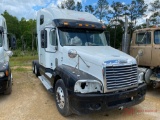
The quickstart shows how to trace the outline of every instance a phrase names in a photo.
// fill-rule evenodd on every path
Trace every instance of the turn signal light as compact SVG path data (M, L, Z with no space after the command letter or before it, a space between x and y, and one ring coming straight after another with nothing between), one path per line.
M6 76L9 76L9 73L6 69L5 75L6 73Z

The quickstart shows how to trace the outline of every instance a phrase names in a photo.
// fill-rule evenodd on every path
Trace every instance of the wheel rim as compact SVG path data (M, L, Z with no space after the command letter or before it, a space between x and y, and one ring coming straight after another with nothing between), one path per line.
M65 105L64 93L62 88L60 87L58 87L56 93L56 100L58 104L59 108L63 109Z
M37 74L37 69L35 64L35 74Z

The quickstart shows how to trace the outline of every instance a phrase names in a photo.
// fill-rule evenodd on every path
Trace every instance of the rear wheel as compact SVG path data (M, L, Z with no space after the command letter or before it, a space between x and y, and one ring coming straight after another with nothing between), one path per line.
M39 68L38 64L35 64L34 66L34 70L35 74L38 78L39 75L40 77Z
M71 115L69 103L68 93L65 87L65 85L62 79L61 79L57 81L55 87L55 95L54 93L55 97L56 103L57 108L61 115L62 114L63 116L67 116Z
M36 63L32 62L32 70L34 74L35 72L35 64Z

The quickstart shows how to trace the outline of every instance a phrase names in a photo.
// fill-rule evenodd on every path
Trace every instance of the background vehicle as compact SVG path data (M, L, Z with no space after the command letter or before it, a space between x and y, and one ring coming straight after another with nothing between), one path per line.
M7 29L6 22L4 17L0 15L0 93L9 94L11 93L12 89L12 77L11 70L9 64L9 56L12 56L13 53L12 52L8 50L8 46L7 33Z
M155 27L153 28L146 28L137 30L133 32L132 42L130 48L130 55L137 58L139 66L139 70L143 75L142 79L144 79L145 80L147 84L152 84L154 88L159 87L160 77L160 42L160 27Z
M38 77L49 92L54 92L57 108L63 116L67 116L73 113L81 114L82 113L86 113L109 110L110 109L121 109L135 105L141 102L145 99L146 88L146 84L142 81L138 81L137 69L137 65L136 60L132 57L126 54L107 45L106 38L104 34L105 28L104 24L99 23L98 19L89 13L58 9L56 8L49 8L40 10L37 15L38 52L39 60L37 61L33 61L33 71Z

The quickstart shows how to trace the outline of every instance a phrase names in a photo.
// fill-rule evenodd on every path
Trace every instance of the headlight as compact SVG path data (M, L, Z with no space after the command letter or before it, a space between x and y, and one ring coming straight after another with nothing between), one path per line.
M96 80L78 80L75 84L74 88L74 92L85 93L98 92L103 93L103 88L101 82L100 82Z
M138 82L139 84L144 82L144 73L142 72L141 71L138 75Z
M5 75L5 73L4 72L0 72L0 78L4 77Z

